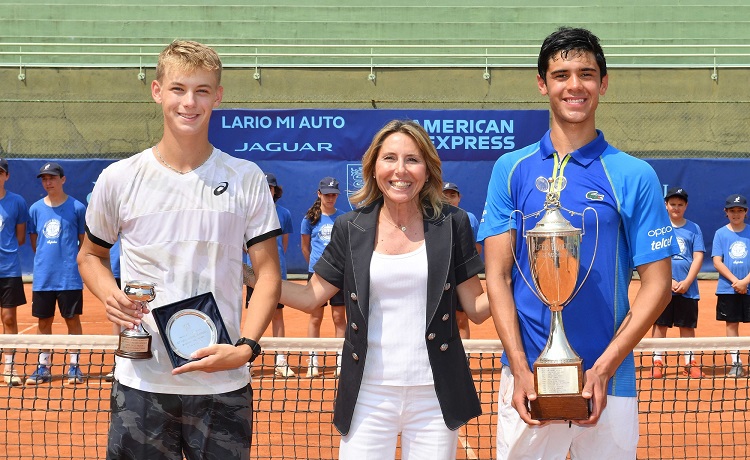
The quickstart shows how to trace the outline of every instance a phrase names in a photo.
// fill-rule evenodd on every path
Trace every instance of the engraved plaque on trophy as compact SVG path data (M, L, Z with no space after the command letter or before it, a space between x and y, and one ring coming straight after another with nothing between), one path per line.
M576 294L587 277L587 273L580 285L576 288L579 273L582 230L573 226L562 214L559 199L559 193L565 185L564 177L559 181L546 189L543 185L547 181L542 178L537 179L537 188L547 193L543 216L534 228L525 232L530 274L533 288L523 276L527 285L549 309L551 313L550 330L546 345L533 365L533 369L537 399L528 402L532 418L536 420L584 420L590 416L589 401L582 397L583 379L583 361L570 345L565 334L562 317L562 310ZM568 211L572 214L584 215Z
M148 359L152 358L151 343L152 336L139 324L132 329L128 329L121 332L119 336L119 344L115 354L120 357L132 359ZM155 298L155 284L138 280L126 282L124 292L127 297L138 305L141 310L150 302Z

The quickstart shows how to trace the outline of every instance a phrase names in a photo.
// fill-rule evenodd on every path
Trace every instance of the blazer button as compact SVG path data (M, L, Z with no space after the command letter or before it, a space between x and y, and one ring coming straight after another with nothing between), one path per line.
M352 358L356 361L360 360L359 359L359 357L357 353L352 353Z
M444 351L443 352L447 350L448 349L448 345L447 343L443 343L440 347L440 351Z
M447 313L443 315L442 318L443 321L448 321L449 317L449 314Z
M351 324L351 328L355 331L358 331L358 325L356 323L352 322Z
M444 287L444 291L445 289L446 291L450 289L451 285L450 283L445 283Z
M436 334L434 333L430 333L429 335L428 333L427 339L429 340L433 340L435 338Z
M350 298L354 301L356 302L357 300L357 294L353 292L350 294Z

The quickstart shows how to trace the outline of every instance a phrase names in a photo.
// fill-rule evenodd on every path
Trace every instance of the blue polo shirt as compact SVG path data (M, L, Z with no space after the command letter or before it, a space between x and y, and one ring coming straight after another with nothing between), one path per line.
M583 360L584 371L591 368L610 342L629 311L628 288L634 267L670 257L679 251L664 203L660 185L654 170L645 162L618 150L607 143L602 133L598 131L598 137L585 146L571 153L564 172L568 184L559 196L562 207L581 214L587 206L597 212L586 211L583 216L562 212L574 227L583 229L578 283L580 284L590 267L592 271L578 293L563 311L565 330L570 343ZM535 187L537 177L550 178L556 160L549 132L537 143L500 157L494 165L478 237L482 240L508 231L511 224L521 231L520 216L513 210L520 210L526 216L543 209L546 194ZM514 266L513 287L522 339L530 368L540 354L549 336L550 310L534 295ZM617 396L636 396L634 359L631 352L609 382L608 393ZM531 282L525 238L517 238L516 252L519 265L526 279ZM525 230L533 229L542 214L525 219ZM503 355L502 362L507 365L507 357Z
M672 279L679 281L684 280L687 276L694 259L693 252L705 252L705 248L701 230L699 226L690 220L686 220L686 223L680 227L673 227L679 247L679 252L672 256ZM685 293L681 295L684 297L692 299L700 299L697 277ZM674 293L672 295L680 295Z

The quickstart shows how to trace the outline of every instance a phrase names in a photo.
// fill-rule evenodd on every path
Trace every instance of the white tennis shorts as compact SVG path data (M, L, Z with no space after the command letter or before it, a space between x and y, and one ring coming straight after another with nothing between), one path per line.
M607 405L596 426L580 426L566 422L551 422L539 427L526 425L511 405L514 386L513 376L507 366L502 371L498 402L497 459L530 460L565 460L569 451L572 460L635 460L639 434L637 398L608 396Z

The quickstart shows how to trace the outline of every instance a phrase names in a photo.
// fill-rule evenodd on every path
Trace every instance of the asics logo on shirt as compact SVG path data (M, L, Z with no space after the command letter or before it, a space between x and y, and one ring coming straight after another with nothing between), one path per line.
M228 188L228 182L223 181L225 182L221 182L213 191L214 196L218 196L224 193Z

